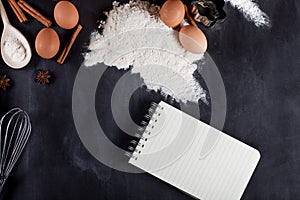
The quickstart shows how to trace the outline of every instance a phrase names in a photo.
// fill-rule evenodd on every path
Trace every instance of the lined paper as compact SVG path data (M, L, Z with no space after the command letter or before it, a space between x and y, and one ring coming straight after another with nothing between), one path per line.
M138 146L141 152L140 154L135 152L134 157L129 160L130 163L193 196L202 200L236 200L240 199L257 165L260 158L259 152L255 149L221 132L198 120L163 102L161 102L156 114L152 117L161 123L156 127L153 120L146 129L151 131L150 135L143 135L148 141L140 141L144 146ZM207 156L201 158L200 154L206 138L209 134L209 131L219 135L218 139Z

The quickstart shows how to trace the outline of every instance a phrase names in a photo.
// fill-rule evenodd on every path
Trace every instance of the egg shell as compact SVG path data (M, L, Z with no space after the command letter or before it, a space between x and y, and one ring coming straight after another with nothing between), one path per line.
M183 21L185 14L185 7L181 0L167 0L163 5L160 11L160 19L168 26L172 28L174 28L178 26Z
M79 14L77 9L71 2L63 0L57 3L54 9L54 17L57 24L62 28L67 29L71 29L75 27L78 23L79 19Z
M191 25L187 25L182 27L179 32L179 40L183 47L188 51L192 53L199 54L203 54L207 49L207 40L205 34L197 27Z
M43 28L38 34L35 41L35 48L38 55L45 59L50 59L54 57L58 52L60 47L60 42L58 34L51 28Z

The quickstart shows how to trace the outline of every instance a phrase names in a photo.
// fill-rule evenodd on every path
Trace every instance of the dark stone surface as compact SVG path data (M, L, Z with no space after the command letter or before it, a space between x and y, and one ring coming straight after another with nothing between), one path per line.
M228 108L224 132L259 149L263 156L244 194L242 199L281 199L297 199L300 194L300 126L299 122L300 116L300 55L300 25L300 3L296 0L267 0L259 2L261 7L271 18L273 25L271 29L259 29L249 22L235 9L228 5L224 8L227 13L226 21L206 31L209 42L209 53L217 64L224 80L227 94ZM111 169L100 163L89 154L82 145L76 132L72 116L72 89L76 74L83 60L81 55L88 43L90 33L96 28L101 12L111 8L111 1L91 0L80 1L76 0L75 4L79 9L83 30L71 51L65 65L59 65L53 60L42 60L34 53L29 66L21 70L10 70L0 59L0 73L8 75L12 80L12 86L6 92L0 91L0 115L14 107L21 107L29 113L33 127L32 135L26 148L4 188L2 199L8 200L99 199L190 199L190 197L157 179L147 174L128 174ZM111 139L117 143L122 143L121 131L116 127L109 109L110 103L109 99L112 86L123 73L112 69L106 73L97 95L97 106L99 120L106 129ZM158 100L162 98L157 94L147 92L142 88L132 96L130 108L134 120L139 121L151 100ZM12 24L23 32L33 46L35 36L43 26L31 18L29 24L19 24L5 0L4 4ZM42 86L35 83L34 76L38 69L50 70L55 78L49 86ZM32 0L29 2L51 18L55 2ZM55 26L64 44L70 32L64 31ZM209 106L201 105L207 110Z

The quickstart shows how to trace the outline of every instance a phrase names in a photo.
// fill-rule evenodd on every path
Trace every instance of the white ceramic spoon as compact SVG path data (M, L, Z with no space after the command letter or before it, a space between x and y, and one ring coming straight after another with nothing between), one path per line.
M1 0L0 1L0 8L1 16L4 26L4 27L1 39L1 54L3 59L6 64L12 68L17 69L19 69L25 67L29 62L32 56L32 54L30 46L27 40L22 33L12 26L9 21L5 10ZM26 53L25 58L20 61L16 61L11 58L7 55L6 54L4 50L4 46L5 42L10 38L16 38L22 44L24 48Z

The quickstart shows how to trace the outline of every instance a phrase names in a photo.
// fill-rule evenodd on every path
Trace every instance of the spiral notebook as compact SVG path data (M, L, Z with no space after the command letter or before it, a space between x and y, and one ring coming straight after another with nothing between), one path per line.
M260 158L259 152L255 149L225 134L169 105L164 102L152 105L146 118L149 119L147 123L143 122L143 126L136 135L139 139L131 142L129 163L176 187L186 193L198 199L205 200L236 200L240 199L257 165Z

